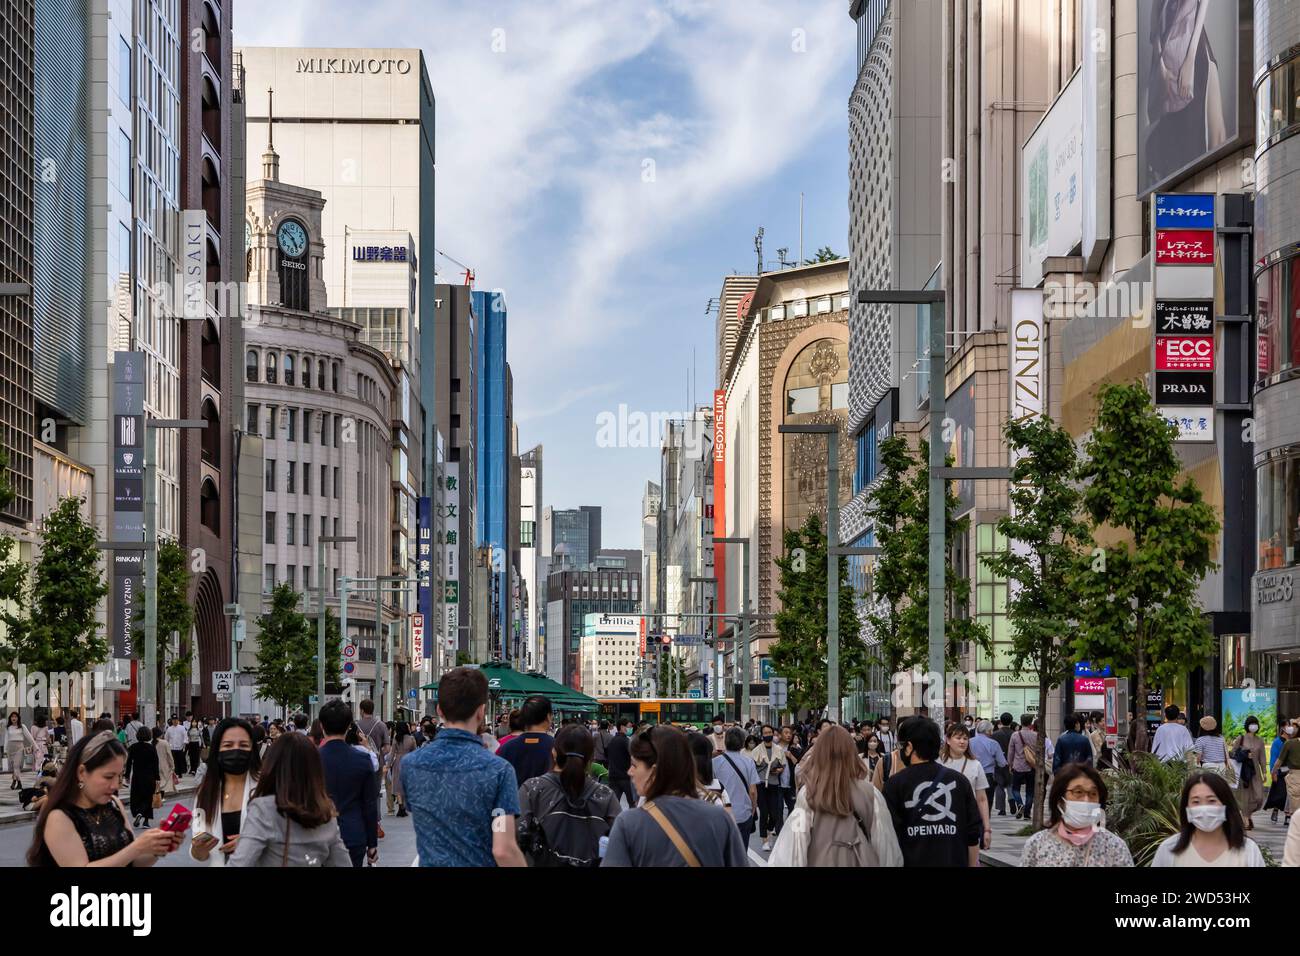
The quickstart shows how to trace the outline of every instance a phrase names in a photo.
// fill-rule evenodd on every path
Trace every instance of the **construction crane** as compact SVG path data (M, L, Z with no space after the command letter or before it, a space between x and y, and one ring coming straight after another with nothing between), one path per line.
M455 264L464 270L464 280L463 285L472 287L475 275L473 270L468 266L451 256L440 250L435 248L435 252L439 255Z

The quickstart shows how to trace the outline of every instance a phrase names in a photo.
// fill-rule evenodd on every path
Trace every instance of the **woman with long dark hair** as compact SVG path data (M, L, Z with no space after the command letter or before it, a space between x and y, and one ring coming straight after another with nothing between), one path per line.
M242 819L260 772L260 757L254 743L254 727L239 716L222 719L212 732L205 772L195 798L195 817L190 852L191 859L213 866L224 866L237 847L242 827Z
M705 734L688 734L688 742L695 759L695 769L700 786L699 798L720 806L730 814L731 803L729 795L714 773L712 763L714 754L712 737Z
M1179 810L1180 832L1166 839L1157 850L1151 866L1156 867L1265 867L1266 863L1256 843L1245 835L1243 819L1231 787L1221 774L1211 771L1198 771L1189 775L1182 791Z
M389 759L390 763L389 774L389 795L388 802L390 814L395 801L398 808L396 816L401 817L407 816L404 794L401 782L401 763L404 757L416 749L414 739L409 730L409 724L404 721L397 721L394 726L393 743Z
M674 726L662 725L646 730L632 739L630 776L637 790L644 798L641 804L618 815L611 832L603 866L660 866L673 867L748 866L748 859L736 824L722 808L698 798L699 783L694 758L684 733Z
M158 791L161 778L157 751L152 742L152 733L142 726L137 732L137 738L127 751L125 775L130 780L129 806L134 826L147 828L152 820L154 796Z
M305 734L289 733L281 736L269 749L256 787L243 815L238 843L227 865L237 867L352 867L353 863L340 834L334 806L327 793L319 750Z
M590 867L600 865L600 841L608 835L620 809L617 797L610 788L592 779L588 772L594 751L594 743L590 731L580 723L563 726L555 737L553 747L554 767L549 773L527 779L519 789L518 842L531 865Z
M102 867L150 866L160 857L175 850L183 838L182 834L153 829L134 836L117 792L123 778L127 754L112 729L82 738L68 754L62 770L43 805L35 827L26 862L31 866Z

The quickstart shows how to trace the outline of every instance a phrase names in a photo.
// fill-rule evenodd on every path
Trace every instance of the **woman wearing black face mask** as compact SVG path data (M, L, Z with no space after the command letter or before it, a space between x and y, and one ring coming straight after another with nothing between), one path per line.
M246 720L232 717L222 720L214 730L205 774L196 796L190 855L194 859L212 866L224 866L237 845L243 814L257 781L260 765L259 755L253 745L253 728Z

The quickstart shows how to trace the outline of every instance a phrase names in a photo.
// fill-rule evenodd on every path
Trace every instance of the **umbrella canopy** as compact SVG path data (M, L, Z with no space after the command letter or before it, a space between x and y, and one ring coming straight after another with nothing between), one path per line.
M539 674L520 672L503 662L493 661L479 666L488 681L489 692L493 697L511 699L522 699L535 695L546 696L558 709L595 711L599 706L596 700ZM422 690L437 690L438 682L423 685Z

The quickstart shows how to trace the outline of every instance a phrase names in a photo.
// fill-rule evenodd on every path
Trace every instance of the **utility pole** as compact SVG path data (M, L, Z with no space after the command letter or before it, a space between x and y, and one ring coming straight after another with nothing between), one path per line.
M355 543L358 539L354 536L320 535L317 540L317 592L318 596L317 621L317 659L316 702L311 709L313 717L318 717L325 693L326 655L326 590L325 549L326 544ZM345 632L340 635L345 638Z

